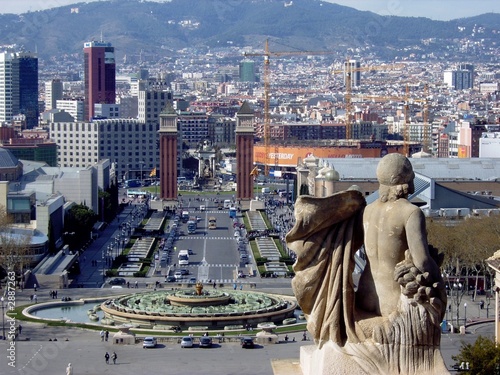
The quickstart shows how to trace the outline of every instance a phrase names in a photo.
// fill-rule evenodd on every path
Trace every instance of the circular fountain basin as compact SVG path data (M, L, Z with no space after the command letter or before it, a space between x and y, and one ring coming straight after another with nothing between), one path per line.
M286 319L294 316L294 311L297 306L295 302L281 297L268 295L264 293L245 291L216 291L206 292L199 295L191 289L180 289L182 290L142 292L110 299L104 302L101 306L106 318L116 324L131 324L139 327L148 328L164 329L170 327L183 327L206 326L212 329L218 329L228 326L236 326L249 324L254 326L262 322L273 322L277 324Z

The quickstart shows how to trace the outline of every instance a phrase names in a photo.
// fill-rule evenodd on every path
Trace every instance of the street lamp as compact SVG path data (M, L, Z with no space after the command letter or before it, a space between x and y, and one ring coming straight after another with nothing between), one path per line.
M5 334L5 317L4 312L5 308L4 303L4 298L3 295L0 299L1 303L2 313L2 339L4 340L6 339Z
M143 166L145 163L146 162L142 161L140 163L140 170L141 174L140 178L141 184L142 186L143 178Z
M467 319L467 304L465 301L464 306L464 327L466 327Z

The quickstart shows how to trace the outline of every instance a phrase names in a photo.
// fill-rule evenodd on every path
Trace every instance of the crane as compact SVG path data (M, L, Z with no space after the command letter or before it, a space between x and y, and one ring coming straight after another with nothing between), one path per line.
M362 99L369 99L373 101L387 101L385 100L403 101L404 105L404 112L405 122L403 130L403 149L405 156L409 156L409 149L410 137L409 130L410 126L409 115L409 105L418 102L423 103L423 127L422 131L423 139L422 143L424 152L431 152L431 142L430 125L428 119L429 112L428 103L428 85L424 84L424 98L411 98L409 92L409 86L406 84L405 95L403 96L381 96L363 95L359 97Z
M379 70L388 70L404 68L405 64L398 64L378 65L355 68L348 67L348 63L351 60L347 59L344 69L331 71L332 74L345 73L345 84L346 88L345 99L345 106L346 114L345 118L346 130L346 139L352 139L353 134L352 129L352 123L351 119L352 111L352 82L351 75L352 73L368 71Z
M323 55L335 53L331 51L287 51L275 52L269 50L269 40L266 39L264 48L264 52L245 52L244 57L260 56L264 56L264 132L265 158L265 175L268 176L269 172L271 140L270 117L270 105L269 101L270 87L270 58L273 57L300 55ZM276 169L279 163L279 147L277 142L274 147L274 163Z

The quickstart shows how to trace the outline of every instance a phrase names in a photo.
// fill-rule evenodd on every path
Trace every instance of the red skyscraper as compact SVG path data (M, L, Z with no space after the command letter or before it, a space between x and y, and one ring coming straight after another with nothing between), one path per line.
M116 79L115 74L116 70L114 48L110 43L93 41L84 43L84 65L85 99L84 106L85 114L84 119L87 121L94 117L94 104L98 103L107 104L115 104L115 97Z

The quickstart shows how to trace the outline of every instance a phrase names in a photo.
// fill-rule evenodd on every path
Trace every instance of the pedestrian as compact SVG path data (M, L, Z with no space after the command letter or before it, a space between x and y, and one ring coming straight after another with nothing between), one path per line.
M104 357L105 359L106 364L109 364L109 360L110 356L108 352L106 352Z
M104 337L105 333L104 335L104 330L101 330L100 333L101 341L104 341Z
M33 298L34 302L37 303L37 295L35 294L34 293Z
M138 288L138 281L135 281L135 288Z
M215 290L216 288L216 283L214 280L213 287Z
M116 364L117 356L116 352L113 352L112 359L114 364Z
M37 289L37 285L35 282L34 286L34 290L36 293Z
M107 329L105 332L105 341L108 341L109 333L109 332Z
M22 332L22 328L23 328L21 324L19 324L18 329L18 333L20 336Z

